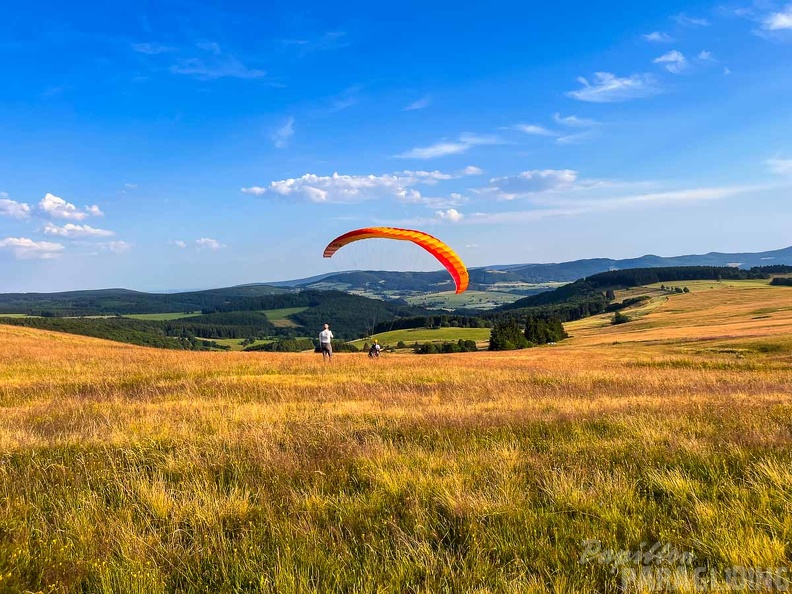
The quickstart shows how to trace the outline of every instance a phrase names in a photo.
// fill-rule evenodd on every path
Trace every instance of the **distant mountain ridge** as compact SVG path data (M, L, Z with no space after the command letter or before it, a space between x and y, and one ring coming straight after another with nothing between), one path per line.
M151 293L120 288L43 293L0 293L0 313L27 313L34 307L43 310L56 310L67 316L66 310L74 310L73 315L93 315L123 313L185 312L217 307L232 300L290 293L296 290L338 290L393 300L417 294L429 294L453 290L453 282L445 270L427 272L357 271L327 273L300 279L262 283L251 283L230 287L195 291ZM494 265L470 269L470 290L499 291L514 293L514 299L548 290L547 283L568 283L600 273L615 270L685 266L738 266L742 268L780 264L792 265L792 246L783 249L753 253L731 253L711 252L707 254L666 257L650 255L627 259L593 258L559 263Z
M494 290L498 284L509 283L537 284L555 282L570 282L602 272L632 268L651 268L685 266L737 266L743 268L775 264L792 264L792 246L777 250L753 253L730 253L712 252L701 255L687 255L666 257L650 254L635 258L624 259L594 258L559 263L494 265L469 269L470 288L478 290ZM356 271L321 275L298 281L282 281L276 285L309 288L334 288L350 291L367 291L377 294L386 294L390 291L423 292L429 293L450 290L452 283L446 271L417 272L366 271Z

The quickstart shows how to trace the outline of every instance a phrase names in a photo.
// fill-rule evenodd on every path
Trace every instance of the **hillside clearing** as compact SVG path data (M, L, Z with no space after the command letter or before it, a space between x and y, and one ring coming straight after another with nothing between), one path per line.
M196 317L202 315L200 311L195 312L167 313L132 314L127 314L122 317L144 320L163 321L167 321L185 318Z
M298 327L298 325L288 318L289 316L301 313L307 309L307 307L294 307L290 308L273 309L265 310L261 310L275 327L287 328L292 327Z
M491 330L487 328L470 328L442 327L437 329L422 328L395 330L376 334L369 338L349 341L357 346L362 346L365 342L371 342L375 337L381 344L395 346L400 340L411 346L414 342L445 342L463 340L485 341L489 340Z

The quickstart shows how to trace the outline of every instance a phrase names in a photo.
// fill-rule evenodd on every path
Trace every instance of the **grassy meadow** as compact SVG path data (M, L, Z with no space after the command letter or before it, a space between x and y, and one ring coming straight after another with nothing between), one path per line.
M357 340L349 342L358 346L371 342L372 338L376 338L381 344L394 346L401 340L410 347L415 343L434 342L438 343L447 342L455 342L459 340L472 340L480 342L489 340L490 328L472 328L442 327L433 329L425 328L405 329L389 331L376 334L370 338Z
M750 285L654 296L651 308L628 324L610 326L607 315L567 325L572 338L557 345L517 352L422 356L395 353L371 362L364 354L337 354L331 366L313 354L161 351L0 324L0 592L160 593L169 592L436 592L581 593L649 591L638 586L623 589L612 562L580 561L589 540L599 540L603 549L634 550L659 542L695 555L695 564L717 573L731 567L784 568L792 567L792 290Z
M288 316L300 313L309 308L305 307L294 307L292 308L285 308L266 310L262 311L273 324L275 327L298 327Z
M134 319L160 321L167 321L192 317L196 317L201 315L200 310L195 312L169 313L137 314L127 314L123 316L125 317Z

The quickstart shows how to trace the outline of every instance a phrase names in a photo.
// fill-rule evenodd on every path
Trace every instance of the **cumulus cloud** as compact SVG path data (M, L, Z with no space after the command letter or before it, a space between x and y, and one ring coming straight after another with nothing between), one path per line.
M404 170L404 171L394 174L404 180L415 180L415 183L424 183L433 185L440 181L453 179L458 176L441 172L436 170L432 171L410 170Z
M469 167L456 174L450 174L437 171L414 171L410 170L382 175L343 175L336 173L330 176L321 176L313 174L306 174L300 177L274 181L265 187L257 186L242 188L242 192L258 196L277 196L317 203L352 203L387 198L393 198L406 202L418 203L426 200L415 187L419 185L435 186L438 182L457 178L466 175L476 175L482 172L477 168Z
M227 247L215 239L209 238L201 238L195 241L196 246L201 249L217 250Z
M676 40L668 34L664 32L656 31L642 36L647 41L655 43L670 43Z
M684 55L677 50L673 50L653 60L653 63L663 65L670 73L679 74L687 68L687 61Z
M778 12L771 13L762 19L762 28L769 31L775 31L792 30L792 4L788 4L784 9Z
M65 248L61 244L43 241L37 241L27 238L18 238L11 237L0 240L0 248L9 249L12 251L17 259L52 259L58 257Z
M431 100L429 96L425 96L409 104L402 109L402 111L412 111L419 110L423 109L427 107L431 104Z
M289 117L286 122L273 133L272 138L274 144L276 148L285 148L289 142L294 133L294 123L295 121L293 117Z
M10 199L6 193L0 191L0 216L5 216L13 218L22 219L26 218L30 215L31 209L29 205L25 203L20 203Z
M169 245L171 245L181 249L183 249L187 247L187 243L181 240L174 240L169 242Z
M576 171L568 170L532 170L523 172L517 175L492 178L486 191L496 193L499 198L509 200L534 194L545 192L561 191L573 188L577 180L578 175Z
M480 175L484 173L483 169L475 166L468 166L460 171L460 175L465 176L471 176Z
M772 173L780 175L792 175L792 159L781 159L776 158L765 161Z
M38 206L40 212L44 215L53 218L77 220L80 221L90 216L102 216L103 214L99 207L95 205L85 207L84 210L79 210L74 204L70 203L63 199L48 192L40 202Z
M567 96L582 101L600 103L620 102L629 100L654 96L661 91L654 77L649 74L636 74L626 77L619 77L611 73L603 72L596 72L593 83L581 76L577 79L583 86L579 90L567 92Z
M51 223L47 223L44 228L45 235L51 235L69 238L104 237L114 236L114 232L102 229L94 228L88 225L77 225L70 223L60 226L55 225Z
M431 145L423 147L417 147L395 156L399 158L420 159L430 159L445 156L464 153L476 146L491 145L499 144L502 142L496 136L491 136L472 134L462 134L458 140L452 141L443 140Z
M463 215L460 212L453 208L448 209L443 211L437 211L436 214L437 218L451 222L458 222L463 219Z

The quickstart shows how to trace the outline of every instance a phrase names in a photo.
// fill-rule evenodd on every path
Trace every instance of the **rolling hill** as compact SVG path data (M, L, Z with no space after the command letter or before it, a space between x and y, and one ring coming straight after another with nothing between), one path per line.
M670 257L650 255L627 259L593 258L560 263L495 265L470 269L470 290L509 292L525 296L544 292L548 288L536 285L555 282L570 282L607 271L628 269L688 266L728 266L746 268L776 264L792 264L792 246L782 249L756 253L728 253L712 252L701 255L686 255ZM364 292L371 295L387 298L395 293L403 297L417 293L434 293L451 290L452 284L445 271L420 272L358 271L333 274L294 282L291 286Z

